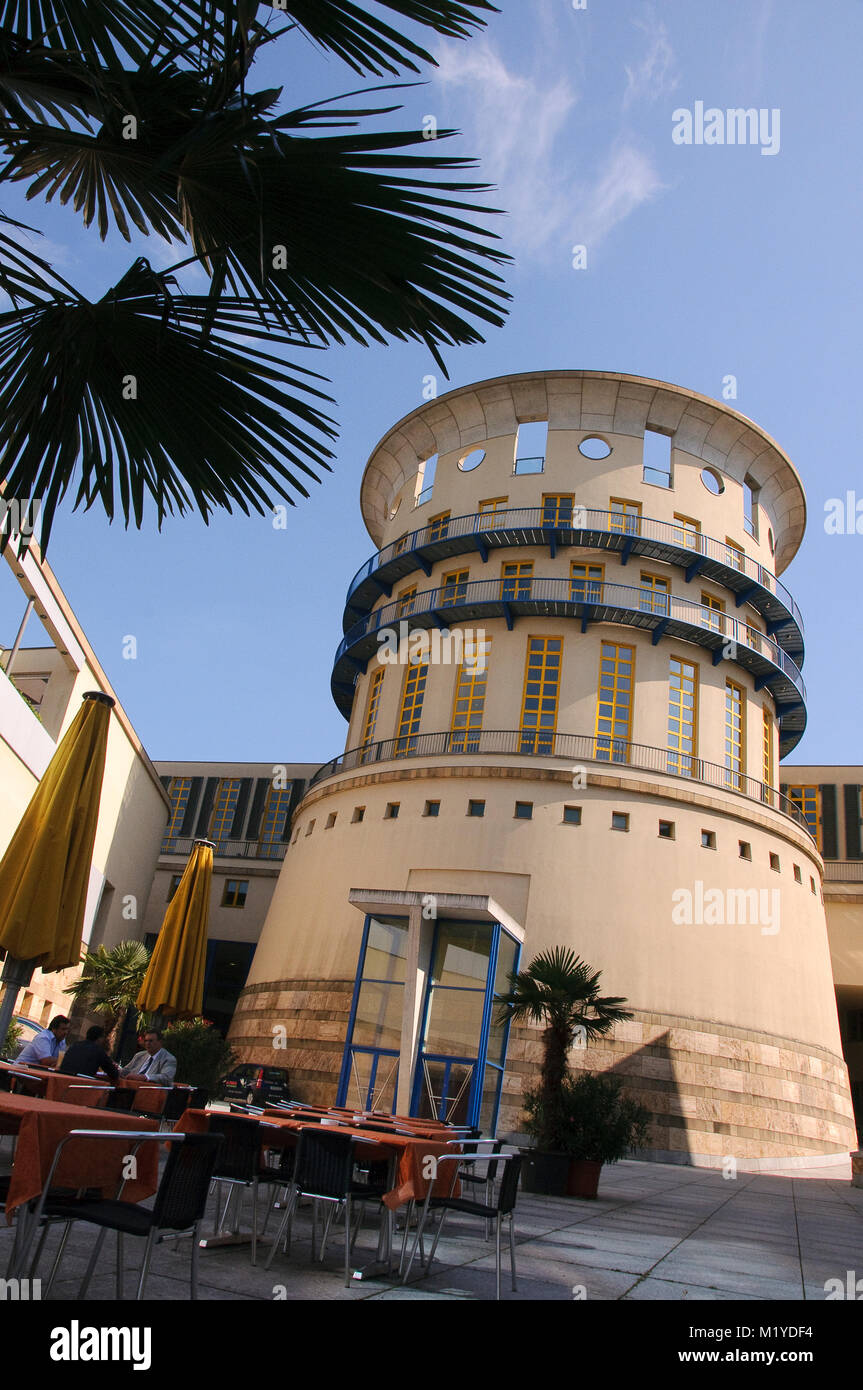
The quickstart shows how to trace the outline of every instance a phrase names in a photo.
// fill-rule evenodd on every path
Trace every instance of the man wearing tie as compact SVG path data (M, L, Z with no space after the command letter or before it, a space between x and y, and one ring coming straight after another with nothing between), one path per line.
M127 1066L121 1069L120 1076L137 1076L164 1085L172 1085L174 1080L177 1068L176 1058L162 1047L162 1034L155 1030L148 1030L144 1037L144 1050L135 1054Z

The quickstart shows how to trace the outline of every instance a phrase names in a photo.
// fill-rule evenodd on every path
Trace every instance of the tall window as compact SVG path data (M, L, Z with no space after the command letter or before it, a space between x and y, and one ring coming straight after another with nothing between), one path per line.
M287 822L291 795L291 783L284 788L269 787L261 818L259 837L259 849L261 857L275 857L279 846L283 843L285 826Z
M368 750L374 739L383 682L385 671L383 666L379 666L375 671L371 680L362 737L362 747L363 751L361 761L366 761Z
M604 577L604 568L602 564L593 565L575 562L571 563L571 585L570 600L575 601L599 602L601 600Z
M398 617L400 618L413 612L417 593L417 585L413 584L399 593L398 598Z
M748 475L744 478L743 487L744 515L744 528L748 534L758 540L758 510L760 487L754 479Z
M450 512L447 511L429 519L428 526L428 541L435 541L444 539L447 535Z
M464 569L445 574L442 579L441 596L441 606L451 606L465 601L469 570Z
M533 572L533 562L523 561L503 564L501 572L502 581L501 586L501 600L507 600L529 599L531 595L531 580Z
M503 496L494 498L481 500L478 505L478 510L480 515L492 516L507 509L508 501L508 496Z
M701 550L701 525L699 521L681 514L674 513L675 526L673 527L675 542L687 549L697 551Z
M763 708L763 729L762 748L763 756L762 775L765 788L764 799L772 802L772 792L774 776L773 745L773 719L768 710Z
M574 501L574 494L543 494L542 527L571 527Z
M641 516L642 508L639 502L627 499L611 498L609 504L609 529L613 532L639 535L641 528Z
M646 573L641 573L640 580L641 595L639 601L639 607L641 611L667 615L669 611L669 582L667 578Z
M522 706L519 751L523 753L549 753L553 751L560 687L563 639L548 637L528 637L526 669Z
M672 488L671 437L660 432L647 428L644 435L643 448L643 482L667 488Z
M428 664L410 664L406 671L397 730L396 756L402 756L416 751L417 741L428 671Z
M175 778L171 779L167 789L167 793L171 801L171 815L165 831L165 841L175 838L180 834L180 830L186 814L191 788L191 778Z
M726 786L739 790L744 790L745 766L745 695L743 689L732 681L726 681L725 741L725 752Z
M454 753L470 753L479 751L488 676L488 653L480 671L477 663L463 664L457 670L451 728L450 750Z
M230 837L231 828L236 811L241 785L240 779L221 779L217 788L210 821L209 836L217 845Z
M726 563L741 572L745 572L745 553L743 549L729 538L726 538Z
M822 849L820 791L819 785L803 784L789 785L787 793L789 799L798 810L802 816L819 849Z
M692 777L694 769L694 756L697 750L697 690L698 670L693 664L672 656L670 660L668 721L667 740L669 751L666 771Z
M596 726L596 759L620 762L628 762L633 710L635 650L630 646L603 641L601 649Z
M701 603L703 611L701 615L701 624L716 632L722 632L723 628L722 615L725 611L725 603L717 597L704 590L701 595Z

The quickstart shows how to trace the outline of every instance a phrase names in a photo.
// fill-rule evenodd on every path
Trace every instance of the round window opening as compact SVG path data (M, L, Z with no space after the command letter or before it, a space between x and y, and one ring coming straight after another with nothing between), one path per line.
M601 460L609 456L612 451L611 446L603 439L597 436L588 436L581 441L578 446L579 451L583 456L596 461Z
M465 472L470 472L479 466L483 461L485 457L485 450L481 449L475 449L463 456L458 462L458 469Z
M701 473L701 480L706 489L713 495L717 496L722 494L725 490L725 486L723 481L719 474L710 468L704 468Z

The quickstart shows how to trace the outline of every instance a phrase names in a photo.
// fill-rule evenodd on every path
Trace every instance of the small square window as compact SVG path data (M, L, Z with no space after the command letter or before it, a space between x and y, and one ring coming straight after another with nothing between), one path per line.
M333 812L328 815L325 828L328 829L332 828L335 825L337 817L337 812Z
M440 806L440 801L432 800L427 800L425 803L424 815L431 817L435 817L439 816Z
M306 837L310 836L313 832L316 821L314 818L308 824L305 831Z
M751 843L743 841L738 841L739 851L739 857L750 862L752 858Z
M799 865L793 864L793 871L794 881L799 884L802 884L802 875L801 870Z
M613 812L611 820L611 829L619 831L628 831L630 818L628 813Z
M358 823L363 821L365 813L365 806L358 806L354 808L352 816L352 823Z
M248 890L248 881L226 879L222 899L222 906L240 908L244 907Z
M386 807L384 819L394 819L398 818L400 806L400 803L388 803Z
M569 805L565 805L563 809L563 823L567 824L578 825L582 825L582 808L579 806Z
M170 902L173 898L176 892L182 877L182 874L175 874L171 876L167 898L167 902Z
M660 838L675 839L675 823L661 819L658 824L658 834Z
M528 820L532 819L533 803L516 801L515 806L515 818Z
M480 818L484 816L485 810L485 800L469 800L467 816Z
M811 893L817 896L816 884L814 877L810 877L810 885Z
M774 871L781 872L781 864L779 855L771 851L769 855L770 868Z
M716 850L716 833L712 831L702 829L701 834L701 847Z

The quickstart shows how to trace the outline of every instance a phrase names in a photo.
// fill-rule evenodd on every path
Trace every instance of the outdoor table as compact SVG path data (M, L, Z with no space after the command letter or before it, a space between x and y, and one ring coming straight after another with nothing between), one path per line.
M33 1089L31 1094L53 1101L67 1101L71 1104L100 1108L104 1106L110 1092L110 1083L107 1078L101 1082L94 1078L58 1072L47 1068L16 1067L12 1065L0 1064L3 1070L20 1086L31 1082Z
M41 1098L0 1092L0 1123L5 1133L18 1133L17 1145L5 1210L8 1224L16 1207L38 1197L47 1178L58 1144L73 1129L135 1130L149 1129L158 1134L158 1122ZM103 1197L113 1198L121 1180L124 1155L120 1145L90 1145L77 1141L67 1146L56 1172L54 1186L72 1189L100 1188ZM158 1185L158 1147L144 1143L137 1156L137 1175L126 1182L122 1200L137 1203L154 1193Z
M134 1075L119 1079L116 1084L119 1089L130 1089L136 1092L134 1103L136 1110L145 1112L154 1116L160 1116L165 1108L168 1093L172 1087L153 1082L142 1076Z

